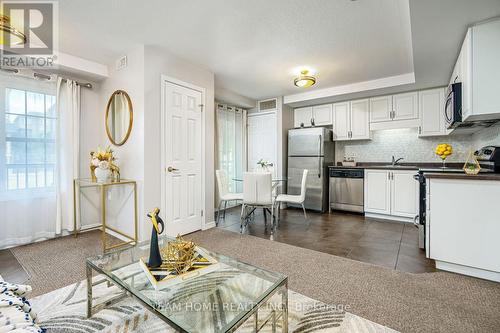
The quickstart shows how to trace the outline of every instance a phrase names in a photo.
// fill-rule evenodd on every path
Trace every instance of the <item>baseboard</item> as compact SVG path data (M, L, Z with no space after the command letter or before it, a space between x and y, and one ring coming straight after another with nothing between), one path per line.
M205 223L202 228L202 230L206 230L216 227L216 222L214 221L210 221L212 222Z
M400 217L389 215L379 214L373 213L369 213L365 212L365 217L372 218L381 219L390 221L394 221L408 223L413 223L413 219L411 218Z
M486 270L450 263L436 260L435 263L437 269L448 271L460 274L465 275L471 276L496 282L500 282L500 272L497 272Z

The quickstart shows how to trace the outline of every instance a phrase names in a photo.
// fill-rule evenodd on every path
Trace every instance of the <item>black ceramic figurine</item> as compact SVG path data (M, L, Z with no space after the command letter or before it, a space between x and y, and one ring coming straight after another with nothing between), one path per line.
M150 252L149 256L148 265L151 268L156 268L162 265L162 260L159 248L158 239L158 235L164 231L164 223L159 216L160 208L156 208L146 216L150 218L153 225L150 244Z

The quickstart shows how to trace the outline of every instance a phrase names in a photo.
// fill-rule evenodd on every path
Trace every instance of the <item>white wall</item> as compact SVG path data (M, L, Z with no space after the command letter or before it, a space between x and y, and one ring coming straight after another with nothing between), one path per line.
M227 104L246 109L251 108L256 108L256 101L236 93L230 90L216 86L215 91L215 99L219 102L223 104Z
M162 49L152 46L137 46L127 53L128 63L127 67L118 71L114 70L114 63L109 66L109 77L102 82L99 92L100 97L98 103L92 102L88 107L97 109L96 116L85 120L82 129L86 137L91 138L91 143L81 145L84 156L98 145L104 146L111 145L106 135L104 126L105 108L110 95L117 89L125 90L130 96L134 110L133 116L134 120L131 134L127 142L122 146L112 146L118 159L122 178L135 179L138 184L138 199L139 239L143 240L149 238L151 227L145 215L155 207L161 207L161 108L161 74L165 75L205 88L205 126L206 134L204 140L206 154L205 171L205 195L206 199L204 210L207 224L213 222L214 208L214 73L185 61ZM82 164L82 173L88 172L85 160ZM102 125L93 127L96 120ZM125 225L130 225L129 221L123 221Z
M145 113L144 126L146 134L144 138L145 173L144 182L144 202L143 215L155 207L161 207L161 119L161 74L163 74L206 89L204 106L205 121L205 136L203 140L205 147L205 201L204 214L207 224L214 221L214 113L214 73L185 61L162 49L151 46L145 46L145 68L144 72L145 94ZM151 226L147 225L144 232L148 232Z
M128 62L126 68L116 71L114 65L114 61L109 67L109 77L102 82L100 92L100 103L98 110L100 121L104 126L105 108L109 98L114 91L120 89L126 91L130 96L133 108L133 126L128 141L122 146L113 146L106 135L104 127L100 130L103 138L101 145L103 147L110 145L117 156L122 178L132 179L137 181L138 193L138 210L139 238L144 239L150 235L143 230L145 217L143 208L144 178L144 167L145 157L144 148L144 92L144 46L137 46L127 53ZM130 228L133 216L129 216L128 219L116 217L117 221L115 225L121 229L131 232L133 229ZM121 198L118 192L114 198Z

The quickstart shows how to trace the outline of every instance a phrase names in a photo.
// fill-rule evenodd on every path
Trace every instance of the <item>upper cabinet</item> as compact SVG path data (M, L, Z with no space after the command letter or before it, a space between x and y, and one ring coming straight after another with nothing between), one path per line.
M370 139L370 128L369 128L370 110L369 99L364 99L362 100L356 100L350 102L350 120L351 140Z
M342 102L333 104L333 141L350 140L350 115L349 102Z
M401 94L393 95L393 113L392 120L405 120L418 119L419 115L418 112L418 92L412 92L410 93L405 93Z
M294 127L297 128L304 126L305 127L311 126L312 114L312 107L302 107L304 108L300 108L294 109Z
M435 89L418 91L418 99L419 112L421 119L421 125L419 128L419 136L423 137L426 136L433 136L446 135L446 127L443 110L444 108L444 88L439 88Z
M469 28L463 43L449 83L462 82L462 121L474 121L500 119L500 100L497 95L500 90L500 67L497 60L500 59L500 20L498 19L477 24Z
M294 110L294 127L297 128L302 127L301 124L303 124L303 127L318 126L332 125L332 105L330 104L308 107L298 108Z
M332 106L331 104L328 104L324 105L315 106L312 108L312 112L314 124L316 126L332 125Z
M333 104L333 141L353 140L370 139L369 122L369 102L368 98L363 100L356 100L354 101L337 103Z
M370 98L370 111L371 109L370 116L370 123L390 121L391 119L393 107L392 109L392 96L381 96L377 97Z
M374 97L369 99L370 107L370 130L376 130L400 128L419 127L418 92L411 92L409 93L405 93L393 95Z

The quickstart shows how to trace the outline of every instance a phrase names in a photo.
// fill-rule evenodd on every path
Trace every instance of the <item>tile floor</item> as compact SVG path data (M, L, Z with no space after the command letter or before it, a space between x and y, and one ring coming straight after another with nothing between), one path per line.
M418 230L411 224L366 218L362 215L334 211L330 214L324 214L309 212L307 221L305 221L301 210L292 208L282 211L280 224L273 240L280 242L382 266L408 272L419 273L436 271L434 261L425 257L425 251L418 249ZM262 238L269 238L270 233L265 231L262 210L258 210L255 215L254 220L249 223L245 233ZM227 210L225 221L221 220L219 227L236 232L240 232L240 207L235 207Z

